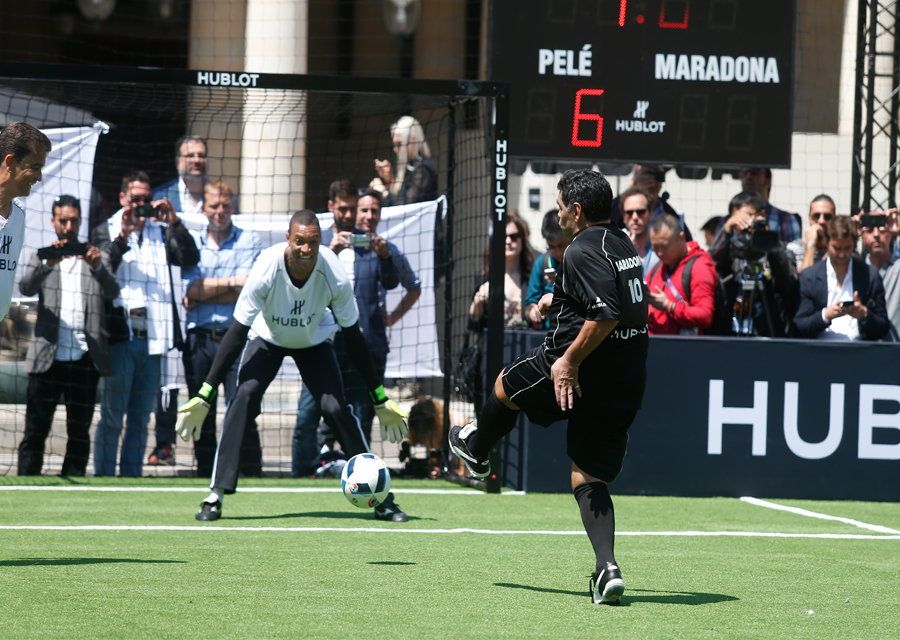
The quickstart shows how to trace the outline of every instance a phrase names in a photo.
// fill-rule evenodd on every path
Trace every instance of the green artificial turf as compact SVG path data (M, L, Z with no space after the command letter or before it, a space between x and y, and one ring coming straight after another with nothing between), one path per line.
M404 489L462 489L441 481L395 481L396 499L411 518L406 524L375 522L370 512L354 508L338 493L255 493L251 488L337 488L337 481L247 480L224 504L222 520L202 524L192 518L205 494L202 481L180 479L96 480L30 479L32 486L136 487L141 488L194 487L195 492L4 490L4 486L24 484L25 478L2 478L0 490L0 638L446 638L456 640L470 638L897 638L900 625L897 603L900 540L851 525L767 509L737 500L615 496L618 536L615 551L627 585L622 607L592 606L586 589L594 558L571 495L463 495L404 493ZM894 528L900 523L900 505L879 503L774 501L804 509ZM862 535L861 539L682 535L686 532L715 532ZM2 528L64 526L71 530ZM126 527L174 527L170 529L135 529Z

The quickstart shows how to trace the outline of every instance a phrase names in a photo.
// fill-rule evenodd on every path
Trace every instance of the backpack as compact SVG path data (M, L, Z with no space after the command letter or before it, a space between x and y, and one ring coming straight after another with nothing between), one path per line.
M716 276L714 299L714 310L712 323L710 327L704 331L704 335L733 335L732 326L732 311L727 303L727 297L725 287L720 277ZM691 294L690 288L692 265L700 254L696 254L687 259L682 274L682 284L685 300L690 304ZM657 262L651 270L649 275L648 282L652 280L663 263Z

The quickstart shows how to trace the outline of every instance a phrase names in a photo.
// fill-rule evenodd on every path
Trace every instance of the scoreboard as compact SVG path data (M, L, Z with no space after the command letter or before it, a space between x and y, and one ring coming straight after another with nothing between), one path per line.
M793 71L795 7L792 0L493 0L491 79L510 82L509 154L523 158L700 165L790 167L791 153Z

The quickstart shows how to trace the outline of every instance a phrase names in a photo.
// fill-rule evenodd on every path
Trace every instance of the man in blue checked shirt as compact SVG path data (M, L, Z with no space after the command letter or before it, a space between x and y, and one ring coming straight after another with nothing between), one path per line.
M360 318L360 327L368 343L379 378L384 376L388 352L387 328L397 323L418 299L421 291L420 281L396 246L377 235L377 227L381 217L381 194L370 190L357 198L356 187L348 180L339 180L330 186L329 210L334 213L334 227L322 231L321 242L337 254L352 281ZM297 478L308 474L310 461L317 455L316 432L320 417L319 408L304 384L301 391L293 443L292 475ZM375 411L363 380L350 361L340 333L335 336L334 346L341 368L346 397L359 421L367 441L371 444L371 432ZM402 285L405 291L396 310L384 309L386 291ZM363 235L369 240L365 246L352 246L354 234L358 239Z
M744 168L739 171L743 191L752 191L758 193L764 199L766 216L770 230L780 233L781 241L785 244L802 237L801 221L794 214L781 210L771 204L769 199L772 183L772 173L770 168Z
M191 232L200 253L200 263L184 271L187 339L183 356L185 372L190 396L195 396L208 374L223 336L232 323L236 301L256 259L262 249L261 240L255 232L243 229L232 223L234 200L232 189L224 180L216 179L209 182L204 189L202 211L210 223L205 231ZM216 449L216 412L214 404L202 426L200 438L193 443L199 477L211 477ZM254 424L244 437L241 460L243 473L248 476L261 476L261 453L259 435ZM238 366L236 361L224 381L226 403L230 402L236 390Z

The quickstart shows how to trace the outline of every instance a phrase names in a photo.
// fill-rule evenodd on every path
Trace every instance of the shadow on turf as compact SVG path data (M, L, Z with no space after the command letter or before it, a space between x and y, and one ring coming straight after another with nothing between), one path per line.
M655 590L629 589L622 598L620 606L628 606L632 603L646 603L692 605L698 605L739 600L735 597L721 594L714 594L694 592L674 592ZM497 586L549 593L554 593L587 597L587 588L583 591L576 591L542 588L533 586L508 583L493 583ZM635 593L658 594L668 594L666 595L634 595Z
M414 562L391 561L373 561L366 564L375 565L399 566L416 565L418 564Z
M0 560L0 566L61 566L114 563L146 563L150 564L161 563L185 563L185 561L161 560L153 560L122 558L20 558L22 559Z
M341 519L366 520L375 521L371 512L362 512L358 513L348 512L305 512L303 513L289 513L276 515L244 516L222 516L221 520L257 520L276 519L299 518L318 518ZM436 521L436 518L424 518L408 515L409 521L422 520Z

